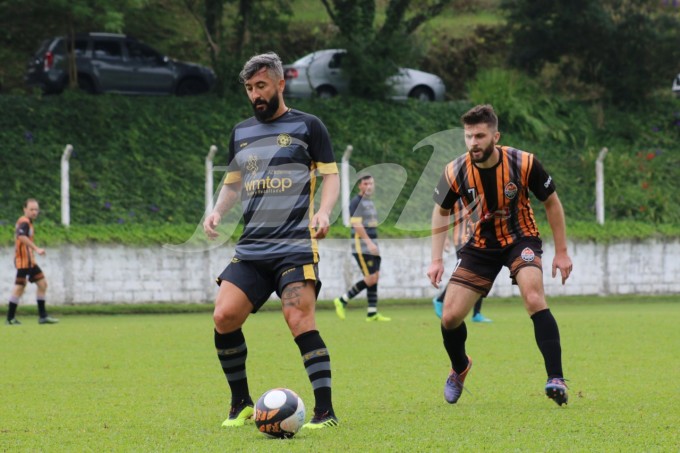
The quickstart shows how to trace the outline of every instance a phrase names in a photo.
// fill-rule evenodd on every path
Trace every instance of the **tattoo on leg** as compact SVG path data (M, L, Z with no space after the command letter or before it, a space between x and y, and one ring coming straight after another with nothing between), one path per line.
M281 298L284 306L296 306L300 305L301 299L301 292L305 285L303 282L289 284L284 290Z

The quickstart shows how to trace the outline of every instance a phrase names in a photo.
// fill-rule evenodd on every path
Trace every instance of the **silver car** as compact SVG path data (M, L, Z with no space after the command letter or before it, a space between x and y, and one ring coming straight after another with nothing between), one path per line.
M349 91L349 82L351 70L342 66L343 56L347 54L345 49L329 49L314 52L305 56L291 64L283 66L286 83L284 94L289 97L298 98L309 98L315 95L321 98L329 98ZM404 100L412 98L424 101L443 101L445 93L445 87L441 78L436 75L413 69L399 68L397 73L387 79L387 83L392 89L391 98L395 100Z

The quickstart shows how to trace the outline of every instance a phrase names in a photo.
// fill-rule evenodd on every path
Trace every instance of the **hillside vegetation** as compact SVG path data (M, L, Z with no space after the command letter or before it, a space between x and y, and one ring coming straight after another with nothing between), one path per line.
M534 95L530 82L510 73L492 72L471 86L471 101L426 104L420 103L370 102L347 97L325 101L288 101L290 106L316 114L327 124L339 162L346 145L354 146L351 164L357 170L385 162L393 165L376 168L378 185L399 196L385 224L416 232L426 230L431 206L430 192L444 162L463 152L460 142L441 156L432 136L459 126L459 116L475 102L493 102L501 119L502 143L534 152L554 176L569 222L595 223L594 161L602 146L611 150L606 160L606 221L638 221L652 227L652 231L668 231L664 225L680 224L680 196L674 188L680 178L680 158L676 152L680 134L680 102L663 96L633 111L610 110ZM0 220L7 241L24 199L31 196L41 200L41 231L60 224L60 158L67 143L75 148L70 163L72 225L142 225L153 230L200 224L204 208L204 160L211 144L219 146L215 166L226 165L226 146L232 126L252 113L244 95L226 99L205 96L196 98L97 96L70 93L55 97L0 96L1 167L6 177L0 179ZM434 155L439 160L433 170L427 164ZM214 178L216 189L223 174L215 171ZM444 136L450 143L456 136Z

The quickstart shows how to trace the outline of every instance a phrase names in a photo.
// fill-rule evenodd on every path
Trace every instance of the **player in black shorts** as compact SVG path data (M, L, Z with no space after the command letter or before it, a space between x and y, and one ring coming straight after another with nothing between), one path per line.
M46 301L47 281L42 270L38 265L35 259L35 254L45 255L45 250L34 243L34 227L33 222L38 216L40 211L38 201L32 198L25 200L23 208L24 215L17 220L15 228L15 266L17 270L14 286L9 300L6 323L8 325L20 325L21 323L16 317L16 313L20 300L24 293L27 282L34 283L37 287L36 298L39 316L38 320L39 324L52 324L59 323L58 319L49 316L46 309Z
M351 219L352 253L363 275L362 279L355 283L345 294L334 300L335 309L339 318L344 320L346 316L346 306L348 302L366 288L368 304L366 322L386 322L392 319L379 313L377 308L378 300L378 286L381 257L377 242L377 233L378 219L376 207L372 199L375 187L375 180L371 175L365 174L359 180L359 194L352 198L349 208Z
M459 251L459 261L448 284L456 287L447 292L443 308L441 328L444 345L451 362L451 370L445 384L444 395L447 402L456 403L461 396L464 381L473 363L465 350L467 335L464 319L480 295L486 296L501 268L505 266L509 267L511 280L519 286L525 307L533 322L536 342L543 356L548 379L545 388L546 395L560 405L567 403L568 397L562 369L560 337L557 324L547 305L544 292L541 256L542 244L529 200L529 190L545 206L547 219L552 229L555 248L552 270L553 278L559 268L563 285L572 271L572 262L568 254L564 213L551 177L532 154L505 146L497 145L500 136L496 114L490 105L481 105L473 108L462 116L467 152L447 165L434 193L435 206L432 216L432 260L427 273L432 284L438 288L443 276L442 248L450 223L450 214L456 201L462 199L467 209L473 211L472 217L475 227L470 239Z
M240 76L256 115L234 126L229 143L228 171L213 212L206 217L203 227L209 238L214 239L218 234L216 228L224 214L240 199L243 208L244 230L236 246L234 258L217 279L219 288L214 311L214 338L217 354L231 391L231 409L223 427L242 426L254 411L246 374L247 345L241 327L251 313L257 312L274 291L280 296L283 314L297 345L314 392L315 402L313 418L302 428L315 429L338 425L331 399L331 366L329 353L315 325L315 302L321 285L318 272L318 241L326 236L330 224L329 217L339 193L338 171L327 129L317 117L285 106L283 95L285 83L281 61L275 53L253 56L244 66ZM323 180L319 210L314 212L314 195L320 176Z

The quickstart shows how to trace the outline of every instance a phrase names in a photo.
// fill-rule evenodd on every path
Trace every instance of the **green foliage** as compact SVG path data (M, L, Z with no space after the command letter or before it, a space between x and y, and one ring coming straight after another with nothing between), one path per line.
M512 38L511 63L534 74L539 73L546 63L557 63L561 66L553 75L558 80L566 80L572 74L582 82L597 86L604 94L604 99L619 104L638 103L659 88L667 88L672 77L677 71L677 62L680 58L680 50L676 44L680 38L680 16L646 0L575 0L568 2L539 2L532 0L502 0L502 7L508 15L508 33ZM560 84L564 87L570 86L569 82Z
M12 244L12 228L27 197L37 198L41 205L37 240L57 243L85 241L89 234L93 240L109 240L139 244L146 241L182 243L201 222L204 209L204 159L211 145L218 145L213 183L218 190L227 156L226 146L232 126L252 114L244 95L223 99L207 96L193 98L97 96L69 93L64 96L44 97L0 96L0 109L5 113L0 119L0 165L7 176L0 180L0 244ZM611 150L605 161L606 227L621 221L644 221L666 236L661 225L680 224L680 192L671 189L680 177L680 162L673 151L680 138L680 109L676 99L661 98L645 106L630 110L604 109L601 122L595 121L591 106L544 96L532 81L512 72L493 71L483 72L471 89L475 102L491 102L500 114L501 143L535 153L554 178L569 223L595 221L594 165L601 147ZM393 188L398 195L396 204L390 211L384 226L394 225L407 205L434 151L429 145L413 149L421 141L440 132L459 127L459 116L473 105L469 103L372 102L350 97L340 97L327 101L288 101L288 105L319 116L329 128L338 161L347 145L355 147L350 164L357 170L384 162L400 166L406 173L405 185ZM70 162L72 227L66 233L60 226L60 158L67 143L75 147ZM427 233L429 218L426 213L413 220L423 227L396 235ZM440 170L424 178L426 192L419 203L428 211L430 181L435 181ZM543 221L543 209L535 202L536 215ZM583 238L600 238L585 232Z
M680 442L677 426L677 377L680 372L675 346L680 342L678 297L591 297L551 299L551 309L559 323L565 373L569 379L570 399L567 407L558 407L543 395L545 372L526 313L518 298L485 300L484 313L496 321L490 325L468 325L467 348L475 363L466 381L467 391L454 407L444 402L441 391L450 365L442 346L440 327L429 300L410 301L409 305L380 301L381 311L393 318L389 324L364 323L365 305L358 303L348 310L346 322L338 322L329 302L318 303L317 324L332 358L334 407L341 423L337 429L303 431L288 441L266 439L251 422L239 429L219 428L229 409L229 389L214 352L212 322L209 312L192 314L105 316L70 316L69 307L51 307L52 313L61 317L60 325L40 326L24 306L18 308L22 326L1 326L0 335L3 351L6 398L0 399L0 414L12 414L11 421L4 423L0 444L1 451L92 451L140 451L363 452L448 451L454 450L479 451L674 451ZM296 346L282 318L278 301L269 301L266 310L250 317L243 328L248 346L248 377L253 399L268 389L281 386L296 390L306 404L308 421L314 404L313 393ZM639 366L640 356L645 358L645 386L629 371ZM197 311L210 305L196 304Z

